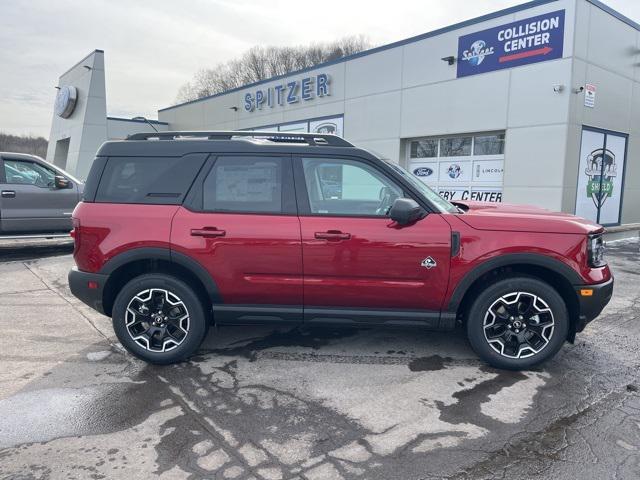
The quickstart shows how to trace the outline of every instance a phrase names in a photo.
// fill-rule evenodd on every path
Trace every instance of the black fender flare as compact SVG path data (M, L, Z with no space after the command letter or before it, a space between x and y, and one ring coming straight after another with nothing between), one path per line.
M187 270L195 276L203 285L212 303L222 303L220 291L216 283L209 273L202 264L186 255L166 248L156 247L138 247L126 251L115 256L106 262L98 273L106 275L109 275L121 267L133 262L141 260L160 260L179 265Z
M449 301L448 308L448 312L456 312L458 309L465 295L474 282L487 273L497 268L504 267L511 265L531 265L545 268L559 275L572 285L579 285L585 282L577 272L570 267L559 260L543 254L525 253L516 253L514 254L506 254L497 256L485 261L468 272L465 275L456 287Z

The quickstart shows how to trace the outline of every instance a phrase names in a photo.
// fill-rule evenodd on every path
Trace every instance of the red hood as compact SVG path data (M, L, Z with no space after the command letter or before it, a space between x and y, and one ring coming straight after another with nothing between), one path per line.
M465 214L458 216L461 220L473 228L481 230L562 233L585 234L603 230L601 226L589 220L569 214L551 211L546 209L529 205L519 205L499 203L492 203L469 201L457 201L452 202L464 210Z

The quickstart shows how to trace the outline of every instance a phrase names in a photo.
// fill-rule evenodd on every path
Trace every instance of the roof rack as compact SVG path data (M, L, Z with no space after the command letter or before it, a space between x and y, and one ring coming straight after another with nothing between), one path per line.
M354 145L340 137L332 134L301 133L295 132L245 131L164 131L160 132L151 132L131 134L125 140L147 140L151 139L166 140L187 139L191 138L213 140L229 140L235 137L253 137L268 140L273 142L294 143L305 143L314 146L354 147Z

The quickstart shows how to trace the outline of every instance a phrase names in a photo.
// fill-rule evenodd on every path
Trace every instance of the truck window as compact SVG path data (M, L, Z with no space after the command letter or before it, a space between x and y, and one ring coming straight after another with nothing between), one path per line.
M8 184L13 184L32 185L43 188L47 188L54 185L55 172L34 162L29 161L5 159L4 162L5 177Z

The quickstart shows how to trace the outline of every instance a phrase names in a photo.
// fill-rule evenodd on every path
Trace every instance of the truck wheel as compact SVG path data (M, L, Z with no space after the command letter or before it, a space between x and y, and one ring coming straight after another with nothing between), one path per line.
M545 361L554 356L560 349L567 337L569 326L568 312L564 300L553 287L537 279L525 277L514 277L499 281L489 286L479 294L470 308L467 320L467 335L472 347L481 358L496 368L515 370L526 369Z
M117 295L113 308L112 317L114 330L121 344L131 353L141 359L153 364L169 364L179 362L196 352L206 335L209 323L201 301L193 289L184 282L174 277L164 274L157 273L142 275L128 282Z

